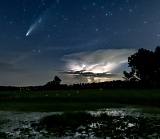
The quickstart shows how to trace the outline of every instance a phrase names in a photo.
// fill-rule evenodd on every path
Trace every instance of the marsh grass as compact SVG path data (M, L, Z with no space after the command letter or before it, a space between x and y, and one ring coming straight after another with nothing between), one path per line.
M124 105L116 103L107 103L89 102L90 103L85 102L81 103L82 102L74 102L62 103L64 102L58 103L53 103L47 102L43 103L37 102L32 103L28 102L1 102L0 105L0 109L3 110L20 111L35 111L44 112L42 111L51 112L58 112L77 111L90 110L94 110L104 108L119 108L126 107L126 105Z
M47 116L41 119L40 124L44 125L48 128L59 127L65 127L69 126L73 128L78 127L78 126L88 122L93 119L93 116L90 114L86 112L73 112L71 113L56 114L48 116Z
M86 112L76 112L72 113L68 113L56 114L48 116L42 118L38 126L45 127L46 127L46 129L52 133L56 132L58 136L63 137L61 136L66 136L68 132L72 132L73 133L78 132L83 134L84 133L88 135L94 133L94 136L97 137L105 138L109 136L109 137L114 138L136 138L140 137L145 138L155 138L160 137L159 130L159 124L160 120L159 118L147 117L139 116L141 117L127 116L115 116L107 115L107 113L104 113L96 116Z
M160 101L160 90L156 89L145 90L143 89L100 89L95 90L64 90L42 91L38 91L10 92L0 92L0 109L3 110L10 110L31 111L61 111L90 110L102 108L117 107L126 107L135 106L144 107L149 110L150 108L155 107L156 111L160 112L159 108L157 107L160 107L159 99Z

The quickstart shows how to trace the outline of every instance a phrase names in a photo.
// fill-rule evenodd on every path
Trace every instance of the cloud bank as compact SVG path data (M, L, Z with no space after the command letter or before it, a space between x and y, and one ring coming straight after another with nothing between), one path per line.
M66 64L66 69L67 71L62 72L65 73L68 75L73 76L72 78L79 80L79 82L96 82L107 81L111 80L122 79L123 74L122 74L124 70L127 70L127 65L128 57L135 53L135 50L133 49L111 49L107 50L99 50L92 52L83 52L71 54L69 55L65 55L62 59Z

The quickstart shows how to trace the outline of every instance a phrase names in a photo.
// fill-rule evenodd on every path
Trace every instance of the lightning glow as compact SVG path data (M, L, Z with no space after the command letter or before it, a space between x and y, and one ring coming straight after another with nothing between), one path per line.
M68 55L64 56L63 60L66 62L66 66L69 71L72 71L68 73L70 73L71 76L71 72L73 76L75 75L81 77L86 78L88 82L102 82L108 80L116 79L121 78L119 74L122 66L126 63L127 63L127 58L135 52L135 50L131 49L121 49L115 50L111 49L109 50L99 50L91 52L82 52Z

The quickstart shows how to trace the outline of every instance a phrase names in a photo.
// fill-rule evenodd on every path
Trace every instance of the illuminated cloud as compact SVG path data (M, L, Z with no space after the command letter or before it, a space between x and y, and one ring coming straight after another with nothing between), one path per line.
M66 67L68 71L63 73L74 76L76 78L80 79L83 81L87 80L87 82L91 82L95 81L97 82L111 80L122 79L122 71L127 69L127 65L128 57L136 52L132 49L110 49L108 50L100 50L92 52L86 52L76 53L68 55L65 55L62 60L66 62Z

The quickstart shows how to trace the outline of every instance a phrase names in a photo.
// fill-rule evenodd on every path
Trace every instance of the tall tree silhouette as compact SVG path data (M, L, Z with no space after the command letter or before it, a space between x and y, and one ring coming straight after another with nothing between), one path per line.
M155 52L148 50L142 48L138 50L138 52L132 55L128 58L128 66L131 67L131 71L129 72L123 71L126 80L136 79L146 83L152 83L156 84L160 83L160 46L156 47Z
M157 84L160 84L160 47L158 46L157 48L156 46L154 58L154 63L156 63L154 66L155 70L154 71L154 79Z

